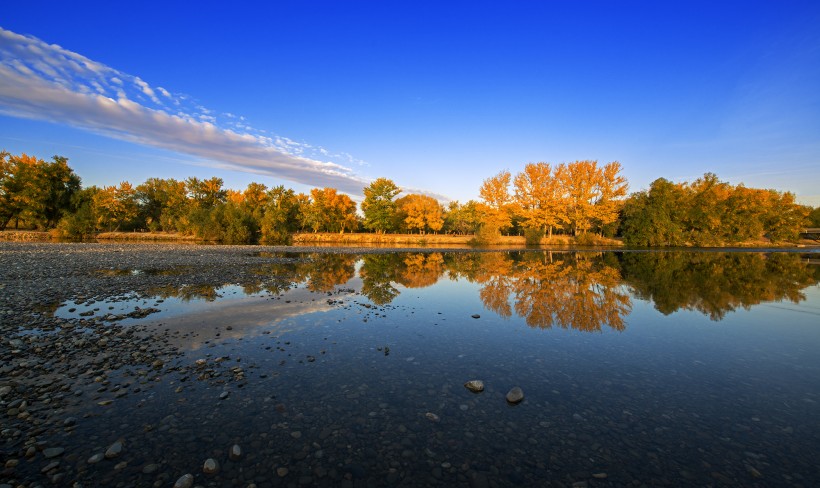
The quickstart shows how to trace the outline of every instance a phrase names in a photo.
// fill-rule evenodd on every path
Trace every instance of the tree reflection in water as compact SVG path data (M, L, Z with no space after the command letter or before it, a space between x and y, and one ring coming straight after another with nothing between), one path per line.
M682 252L624 253L621 265L625 283L629 285L636 297L652 301L658 311L668 315L681 309L698 311L717 321L723 319L726 314L740 307L747 309L762 302L787 300L796 303L806 299L802 289L820 282L820 267L809 264L801 255L794 253L769 253Z
M670 314L680 309L700 311L714 320L720 320L729 312L768 301L788 300L796 303L805 299L802 289L820 282L820 267L813 266L796 253L687 252L541 252L430 253L381 253L364 255L317 253L257 267L241 285L246 294L265 293L282 294L300 283L313 292L329 292L355 278L357 261L361 260L359 275L362 282L361 293L376 305L387 305L400 294L402 288L421 288L431 286L444 276L451 280L463 279L480 285L479 296L485 307L504 318L519 316L531 327L544 328L560 327L588 331L600 331L606 326L619 331L625 328L625 317L631 312L631 297L652 301L659 312ZM153 292L162 297L214 300L222 284L157 287Z

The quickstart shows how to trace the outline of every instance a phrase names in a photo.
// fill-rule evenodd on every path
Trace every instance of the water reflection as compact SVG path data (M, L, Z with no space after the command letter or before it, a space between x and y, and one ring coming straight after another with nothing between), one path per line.
M796 303L806 299L802 289L820 282L820 268L797 253L679 252L637 253L591 252L540 252L501 253L388 253L364 255L317 253L257 266L239 286L246 295L268 294L280 295L300 286L314 293L332 293L347 285L346 291L357 291L379 306L390 304L406 289L431 287L441 279L470 281L479 285L478 294L485 308L504 318L521 317L531 327L544 329L556 327L592 332L609 328L620 331L626 327L625 317L631 312L633 298L651 301L657 310L667 315L680 310L698 311L717 321L738 308L748 308L759 303L786 300ZM184 302L195 300L213 301L220 297L220 290L229 283L200 284L186 285L167 284L153 288L150 292L159 298L176 298Z
M657 310L668 315L681 309L698 311L717 321L723 319L727 313L741 307L746 309L763 302L787 300L796 303L805 300L802 289L820 282L820 267L813 265L799 254L787 253L711 253L668 252L656 253L625 254L620 258L624 282L629 285L636 297L652 301Z

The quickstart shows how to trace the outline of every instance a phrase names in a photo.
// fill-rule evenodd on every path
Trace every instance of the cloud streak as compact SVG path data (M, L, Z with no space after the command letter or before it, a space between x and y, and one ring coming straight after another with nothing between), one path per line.
M0 28L0 113L12 116L49 121L83 128L106 136L204 158L221 167L284 179L311 186L329 186L358 196L370 180L357 174L347 165L362 165L367 164L345 153L336 154L324 149L258 130L248 125L243 117L230 114L217 114L194 102L190 97L173 93L165 88L151 85L138 77L124 73L56 45Z

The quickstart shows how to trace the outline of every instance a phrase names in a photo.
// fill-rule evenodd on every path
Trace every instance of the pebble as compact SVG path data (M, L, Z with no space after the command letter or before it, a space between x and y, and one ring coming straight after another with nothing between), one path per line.
M90 464L95 464L101 461L105 458L104 454L100 453L97 453L88 458L87 463Z
M193 485L194 478L192 474L185 474L178 479L173 486L173 488L191 488Z
M286 477L289 472L288 468L284 467L278 467L276 471L278 476L281 477Z
M484 388L484 384L482 380L470 380L463 385L469 390L475 393L483 392Z
M106 450L105 454L105 458L110 459L116 458L122 453L123 447L123 443L120 441L116 441Z
M212 458L208 458L203 465L203 472L208 475L216 474L219 470L219 465L216 460Z
M43 450L43 455L47 458L53 458L61 455L64 453L65 449L60 447L56 447L52 448L47 448Z
M222 400L227 399L230 394L231 393L227 391L223 391L219 396L219 399Z
M236 444L235 444L230 448L229 455L229 459L233 461L236 461L240 459L242 455L242 450L240 446Z
M511 404L518 404L524 399L524 395L523 390L519 387L514 387L507 393L506 398L507 402Z
M440 421L440 417L434 413L430 412L425 413L425 417L429 420L433 422L438 422Z

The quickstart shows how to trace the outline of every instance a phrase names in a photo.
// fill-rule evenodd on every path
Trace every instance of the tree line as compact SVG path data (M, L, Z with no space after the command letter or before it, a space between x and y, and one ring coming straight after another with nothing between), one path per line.
M56 156L49 162L25 154L17 155L2 151L0 155L0 231L10 227L51 230L61 238L89 238L100 232L117 231L177 232L223 243L287 244L295 232L445 233L476 236L478 242L490 242L499 235L523 235L533 244L557 234L572 235L582 244L591 236L622 237L626 244L636 246L721 245L766 237L774 241L795 240L804 227L820 227L820 209L798 205L791 193L732 186L709 173L694 182L672 183L660 177L648 189L628 195L628 184L618 162L577 161L563 164L529 163L515 176L506 170L484 180L479 190L480 199L444 204L427 195L406 193L388 178L377 178L363 189L364 198L360 205L334 188L314 188L308 193L298 193L281 185L270 188L254 181L241 191L225 188L221 178L200 179L193 176L184 180L151 178L136 186L126 181L114 186L82 186L80 177L69 167L67 158Z

